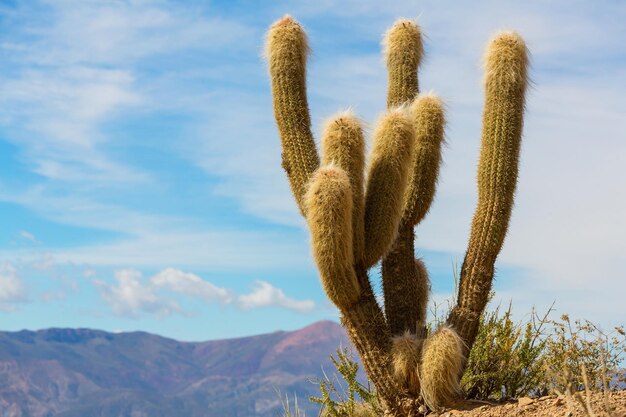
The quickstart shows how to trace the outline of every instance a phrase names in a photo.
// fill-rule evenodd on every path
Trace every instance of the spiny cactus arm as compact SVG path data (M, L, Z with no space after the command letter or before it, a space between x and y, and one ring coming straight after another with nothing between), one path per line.
M392 108L412 101L418 95L418 78L417 74L419 65L423 56L423 47L421 29L415 22L407 19L398 19L386 33L383 39L383 48L388 70L388 86L387 107Z
M325 126L322 138L322 165L333 164L344 170L349 176L353 199L352 208L352 223L353 231L352 236L355 264L362 263L364 251L364 177L365 141L360 121L356 117L351 111L343 111L333 117L329 118Z
M442 145L444 141L445 115L444 106L440 98L433 94L422 94L411 104L411 109L415 122L416 129L415 144L415 151L413 156L410 180L405 194L404 203L403 221L413 226L418 225L427 213L434 198L441 160Z
M360 289L359 280L368 281L365 269L354 270L352 254L352 204L353 198L350 186L350 178L341 168L331 165L322 167L314 174L305 197L307 219L311 232L313 254L319 270L323 286L328 296L341 312L343 325L347 328L349 336L360 354L365 369L384 403L391 409L398 408L399 399L403 393L402 389L396 382L391 372L390 362L391 338L381 310L372 293ZM365 275L358 280L356 274Z
M443 326L426 339L423 344L421 361L419 369L421 396L428 408L435 411L450 403L461 394L460 381L464 360L463 352L464 348L463 341L456 331L446 326Z
M365 200L365 251L364 262L366 269L372 266L383 256L387 253L396 237L402 215L403 199L408 180L409 169L413 151L414 126L405 107L389 110L378 122L374 135L374 142L370 157Z
M274 112L283 148L282 159L282 165L287 174L291 188L302 214L305 214L303 201L307 183L319 165L319 159L312 134L306 89L306 62L309 51L306 34L300 24L289 16L285 16L270 27L267 36L266 52L271 80Z
M307 214L307 219L311 234L311 240L314 258L318 267L324 289L331 301L342 311L347 309L355 303L360 297L360 288L353 267L352 238L352 194L349 177L341 168L331 166L323 166L317 170L312 179L305 197L305 206Z
M409 182L404 197L403 217L398 230L398 235L391 250L382 261L383 287L385 298L385 312L392 334L400 335L407 331L424 336L429 284L427 271L423 263L414 259L414 228L425 216L434 198L440 163L445 121L444 108L440 99L435 94L420 95L410 106L416 130L414 149Z
M518 161L520 148L527 81L528 53L523 39L516 33L507 32L498 35L489 44L485 60L485 105L483 115L482 143L478 169L478 204L473 218L468 246L461 272L457 305L452 310L446 322L457 330L464 342L466 358L474 342L478 328L479 320L488 300L494 274L494 264L504 241L512 209L518 173Z

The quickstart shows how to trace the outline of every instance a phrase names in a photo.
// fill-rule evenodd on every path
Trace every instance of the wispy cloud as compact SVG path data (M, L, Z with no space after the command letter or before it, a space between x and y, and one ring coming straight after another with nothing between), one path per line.
M246 36L250 31L243 25L215 16L209 16L194 8L178 8L166 2L85 2L64 1L37 6L20 3L6 17L5 24L14 30L12 40L0 45L0 53L6 62L22 70L0 74L0 107L3 124L11 129L7 138L25 147L24 153L34 172L52 180L101 182L105 183L143 181L148 178L146 173L114 160L103 147L112 137L103 131L104 122L129 111L141 112L146 106L153 108L156 101L150 100L150 79L141 76L143 67L150 67L150 60L189 50L216 51Z
M7 138L24 147L24 154L33 172L52 180L77 182L82 181L116 182L147 179L146 174L118 163L104 153L100 147L108 138L101 131L101 125L116 113L126 108L139 105L142 101L140 95L132 90L133 76L129 71L81 66L56 67L45 70L25 70L14 78L4 79L0 85L0 107L5 119L4 126L15 128Z
M118 205L114 205L74 196L60 196L39 187L22 192L2 189L0 184L0 199L17 203L52 220L65 224L96 230L106 230L115 232L113 237L103 242L81 245L77 247L45 249L45 257L54 257L56 262L118 267L122 265L162 268L172 264L218 269L238 267L248 269L271 267L288 268L313 264L303 235L286 235L274 230L245 230L227 225L209 227L203 224L202 219L186 218L183 212L180 216L148 213ZM0 258L12 259L21 258L36 262L42 261L42 253L20 248L0 250Z
M55 258L48 252L44 252L40 253L36 252L31 255L35 258L30 262L30 264L34 270L48 272L52 271L55 267L57 263Z
M24 230L23 230L19 232L19 236L23 239L32 243L36 244L41 243L35 236L34 234L28 231Z

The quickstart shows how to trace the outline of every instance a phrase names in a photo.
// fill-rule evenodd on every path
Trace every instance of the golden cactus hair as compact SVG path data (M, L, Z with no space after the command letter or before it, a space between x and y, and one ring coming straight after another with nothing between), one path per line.
M352 190L353 202L352 220L353 224L353 250L355 262L362 262L364 251L364 177L365 141L361 123L351 110L345 110L328 119L323 130L322 141L322 165L334 164L346 172L350 180L350 185Z
M422 349L423 339L419 339L416 335L406 331L405 335L393 337L392 354L392 363L394 374L398 381L412 396L417 397L420 393L419 370L419 363Z
M330 165L321 167L314 174L305 197L307 219L311 233L312 246L314 258L318 267L323 286L328 296L335 305L342 310L348 308L358 300L360 294L360 290L353 267L352 240L352 194L348 175L340 168Z
M306 34L299 23L287 15L273 24L269 30L267 36L265 53L268 63L272 87L273 106L283 150L282 159L282 165L287 174L292 190L301 212L305 213L303 202L306 186L312 174L319 167L319 159L311 130L311 126L306 89L306 63L309 50Z
M414 126L404 106L391 110L381 117L375 129L373 147L370 155L365 202L365 266L370 267L386 254L395 239L400 221L402 216L403 198L407 183L409 167L413 151Z
M520 149L527 82L528 52L523 40L517 33L505 32L496 36L489 44L485 58L485 99L481 148L478 169L478 203L473 217L468 247L461 270L457 305L452 309L448 321L460 334L469 351L475 339L481 314L488 300L494 274L494 264L503 244L512 210L518 172L518 162Z
M423 56L423 46L421 29L414 21L406 19L398 19L385 34L383 40L383 51L387 65L388 73L388 91L387 104L388 108L394 107L412 101L418 92L418 68Z
M424 218L430 207L435 195L439 169L441 162L441 151L444 140L445 116L444 106L440 98L431 93L419 95L411 106L411 112L414 118L416 131L414 152L412 160L412 166L409 183L405 194L403 220L412 225L417 225Z
M464 358L463 354L464 349L462 340L454 329L444 326L439 329L424 342L419 374L422 399L431 410L437 410L458 398L461 393L459 381L463 370Z

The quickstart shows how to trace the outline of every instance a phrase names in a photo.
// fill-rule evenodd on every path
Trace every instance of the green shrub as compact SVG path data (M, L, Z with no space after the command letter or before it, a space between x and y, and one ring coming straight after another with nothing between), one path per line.
M336 356L331 355L331 359L339 375L335 372L330 378L324 371L324 378L317 381L322 397L310 397L310 400L322 405L321 415L326 417L341 417L372 416L383 415L378 399L369 382L365 386L358 381L358 373L359 365L353 358L353 352L347 348L341 348L336 350Z
M543 334L552 308L542 317L538 317L533 309L530 321L517 323L512 320L510 303L508 308L502 315L498 306L494 311L484 313L480 323L477 339L468 359L468 364L462 379L462 386L468 398L487 400L500 400L542 393L546 390L544 360L543 355L547 341Z

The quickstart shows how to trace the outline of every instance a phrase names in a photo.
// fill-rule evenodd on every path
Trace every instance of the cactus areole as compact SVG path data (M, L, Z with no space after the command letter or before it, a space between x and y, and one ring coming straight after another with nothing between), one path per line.
M340 311L341 319L388 416L417 416L419 408L440 409L461 395L459 383L492 287L495 261L502 246L510 218L517 178L528 64L527 49L521 37L513 32L500 33L489 42L485 59L485 98L480 157L478 167L478 202L472 223L468 247L461 270L457 301L444 325L428 335L425 326L429 287L428 273L423 262L415 258L414 227L425 217L434 198L440 164L445 122L444 105L434 94L418 94L418 70L423 53L421 29L414 21L398 20L385 35L383 44L388 73L387 112L380 117L374 130L372 148L366 164L364 135L359 119L349 112L340 113L330 119L323 130L321 159L312 134L306 90L306 65L309 49L306 34L300 24L288 15L271 25L267 37L267 57L271 81L274 113L283 149L282 161L296 201L310 228L312 249L324 290ZM380 261L382 265L384 312L377 301L368 277L368 269Z

